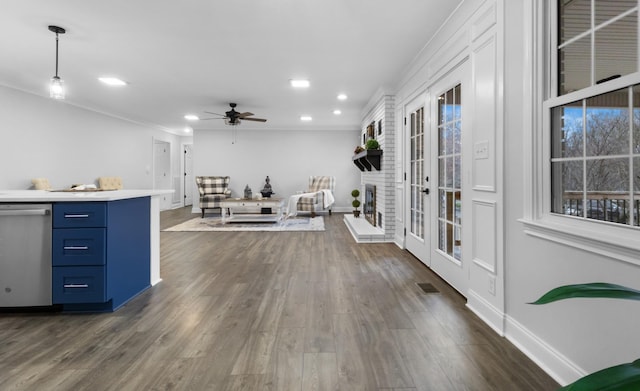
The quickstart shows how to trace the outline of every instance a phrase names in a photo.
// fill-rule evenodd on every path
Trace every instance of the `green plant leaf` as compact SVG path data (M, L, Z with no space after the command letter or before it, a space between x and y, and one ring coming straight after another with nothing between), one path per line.
M610 367L593 373L582 378L571 384L561 388L557 391L627 391L640 390L640 359L630 363Z
M607 283L589 283L587 284L579 284L563 286L553 289L545 294L537 300L531 304L545 304L565 299L574 298L608 298L617 299L640 300L640 291L634 289L619 285Z

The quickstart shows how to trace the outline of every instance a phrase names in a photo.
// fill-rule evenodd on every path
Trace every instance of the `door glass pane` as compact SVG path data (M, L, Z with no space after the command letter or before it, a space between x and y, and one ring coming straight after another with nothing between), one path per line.
M461 152L461 123L460 121L456 121L452 126L453 131L454 147L453 153L458 154Z
M453 186L453 157L449 157L445 159L445 179L444 186L447 188L452 188Z
M438 97L438 111L441 116L438 126L438 132L440 139L438 162L438 185L439 189L438 196L438 249L451 258L461 260L462 227L461 188L462 184L461 177L462 170L461 163L462 115L460 95L461 95L461 85L458 85Z
M446 128L444 127L439 127L438 130L438 151L439 155L441 155L445 154L447 139Z
M462 192L458 191L454 193L454 223L460 226L462 218L461 201L460 196L461 198L461 193Z
M457 155L454 158L454 170L453 174L454 180L453 186L456 190L461 188L461 164L460 157L461 156Z
M461 111L461 101L460 86L456 86L454 89L454 99L453 103L454 109L454 118L455 120L459 120L462 116Z

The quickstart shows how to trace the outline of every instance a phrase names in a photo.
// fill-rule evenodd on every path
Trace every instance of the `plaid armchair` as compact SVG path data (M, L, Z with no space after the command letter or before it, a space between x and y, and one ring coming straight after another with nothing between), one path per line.
M327 189L331 191L332 195L335 190L335 177L331 176L309 176L309 187L307 193L316 193L312 195L305 195L300 197L297 204L297 210L311 212L311 216L315 218L316 212L325 210L324 194L321 190ZM327 208L330 216L331 214L331 205L328 205Z
M199 205L202 211L201 217L204 217L205 209L217 208L221 207L219 202L231 196L231 192L228 188L230 177L228 176L196 176L196 182L200 196L199 201Z

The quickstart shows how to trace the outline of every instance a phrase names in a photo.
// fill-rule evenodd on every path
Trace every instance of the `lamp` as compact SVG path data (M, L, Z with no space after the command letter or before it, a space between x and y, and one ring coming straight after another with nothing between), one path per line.
M58 34L63 34L67 31L65 29L57 26L49 25L48 29L56 34L56 49L55 72L55 76L51 78L50 85L50 97L56 99L65 99L65 94L64 82L58 75Z

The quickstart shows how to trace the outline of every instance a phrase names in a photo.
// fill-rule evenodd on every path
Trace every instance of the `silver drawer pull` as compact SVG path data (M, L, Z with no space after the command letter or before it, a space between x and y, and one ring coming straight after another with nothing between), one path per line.
M66 288L87 288L90 286L87 284L64 284L63 287Z
M90 248L87 246L64 246L63 249L66 250L87 250Z
M89 214L65 214L64 217L67 218L88 218L89 216Z

